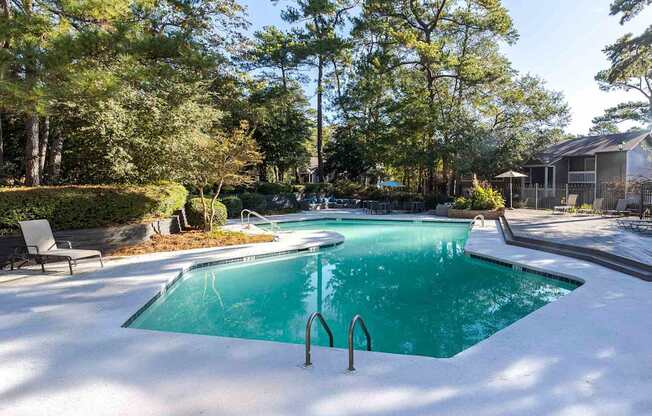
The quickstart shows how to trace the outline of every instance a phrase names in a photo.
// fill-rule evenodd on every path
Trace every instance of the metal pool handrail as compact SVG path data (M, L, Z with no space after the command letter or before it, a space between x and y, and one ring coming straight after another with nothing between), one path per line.
M247 224L249 224L251 215L253 215L258 218L270 224L272 232L273 231L280 231L280 229L277 223L273 221L272 221L258 213L252 210L247 209L243 209L241 212L241 224L245 225L244 224L244 214L247 213Z
M483 215L481 214L479 214L475 216L472 221L471 224L474 225L477 219L481 219L481 225L483 229L485 226L485 219Z
M348 371L355 371L354 364L354 356L353 337L356 323L359 322L364 333L366 337L367 343L367 351L371 351L371 337L362 317L357 314L352 318L348 331L348 352L349 360Z
M306 325L305 342L305 361L304 366L308 367L312 365L311 360L311 327L314 320L315 320L317 317L326 331L329 337L329 346L332 347L334 346L334 341L332 332L329 327L322 315L318 312L314 312L309 317Z

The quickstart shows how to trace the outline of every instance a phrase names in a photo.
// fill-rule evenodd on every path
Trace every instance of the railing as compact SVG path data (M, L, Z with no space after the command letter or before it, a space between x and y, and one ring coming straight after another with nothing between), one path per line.
M485 219L483 215L481 214L477 214L473 219L471 223L472 226L475 225L476 220L479 219L481 220L481 227L484 228L485 226Z
M253 215L263 221L269 224L272 232L280 231L280 228L276 222L272 221L258 213L254 211L247 209L245 209L241 211L241 224L245 225L244 217L246 212L247 216L247 224L249 224L251 215Z
M568 183L595 183L596 175L595 171L568 171Z
M314 312L309 317L306 325L305 342L305 361L304 366L308 367L312 365L311 358L311 327L314 320L318 318L320 322L326 331L329 337L329 346L332 347L334 346L334 340L333 335L330 329L322 315L318 312Z
M367 351L371 351L371 337L367 328L361 316L356 314L352 319L348 331L348 352L349 360L348 371L355 371L354 364L354 352L353 339L355 327L357 322L359 322L364 333L366 337L367 343Z

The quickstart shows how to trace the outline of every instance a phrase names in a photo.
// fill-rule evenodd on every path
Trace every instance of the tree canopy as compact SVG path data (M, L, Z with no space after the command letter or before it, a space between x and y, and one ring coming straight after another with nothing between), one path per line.
M300 182L313 156L317 159L316 174L321 180L364 180L372 176L396 176L413 190L428 193L447 191L456 175L473 172L492 176L499 170L515 168L542 147L563 138L570 112L561 94L551 90L536 75L519 73L500 52L500 45L519 41L508 12L500 0L275 0L288 27L264 27L249 36L245 9L235 0L120 0L109 2L20 0L0 2L0 172L6 182L36 185L43 183L133 183L172 179L199 186L187 172L211 168L211 181L220 176L220 166L206 159L225 138L250 137L253 144L237 168L264 181ZM641 72L640 50L619 46L613 61L621 66L604 74L605 86L616 87L615 82L628 82ZM609 124L619 117L643 117L632 102L629 107L609 115ZM624 1L617 13L637 13L640 7ZM203 181L202 188L218 189Z
M610 68L600 71L596 76L596 80L604 91L621 90L634 93L645 101L633 101L620 104L605 111L604 115L596 117L593 122L592 132L619 132L619 124L625 122L633 122L636 128L652 128L652 24L643 33L637 36L630 33L620 38L613 44L608 46L603 50L610 63ZM651 0L615 0L611 5L611 15L621 15L621 24L628 22L643 10L645 6L652 4Z

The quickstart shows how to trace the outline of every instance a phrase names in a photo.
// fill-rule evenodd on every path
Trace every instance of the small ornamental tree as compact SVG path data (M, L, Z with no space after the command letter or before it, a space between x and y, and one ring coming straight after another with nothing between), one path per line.
M224 185L236 186L243 185L253 182L253 168L260 160L260 155L256 147L252 134L246 122L241 122L240 127L226 134L221 132L208 136L199 138L193 142L191 152L185 164L185 174L187 183L194 186L198 189L202 206L204 231L213 231L213 223L216 213L216 203ZM204 196L206 187L217 185L216 191L207 205L207 200Z

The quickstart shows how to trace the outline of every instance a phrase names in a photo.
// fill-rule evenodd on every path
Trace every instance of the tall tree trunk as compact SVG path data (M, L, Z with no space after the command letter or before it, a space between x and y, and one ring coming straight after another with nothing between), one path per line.
M0 112L0 177L4 177L4 134L2 122L2 118L3 112ZM0 8L2 12L3 17L8 20L11 16L11 11L10 7L9 0L0 0ZM8 38L4 40L1 46L4 49L8 49L10 45ZM4 80L4 71L0 73L0 80Z
M55 129L52 140L49 153L49 159L47 164L48 170L48 178L49 182L54 183L58 182L60 178L61 173L62 155L62 151L64 143L64 138L59 129Z
M323 59L321 54L318 59L318 68L317 91L317 141L316 148L317 146L318 172L318 182L324 182L323 157L322 153L323 137L323 110L322 106L323 92Z
M0 178L4 177L4 150L3 129L2 118L2 114L0 111Z
M42 181L43 181L45 170L49 138L49 129L50 123L49 116L45 116L40 120L39 131L39 175Z
M25 169L25 182L27 186L40 186L39 163L39 119L37 115L33 114L26 115L25 128L25 145L24 149Z
M26 113L25 124L25 144L24 149L25 171L25 181L27 186L40 186L39 163L39 118L35 111L31 111ZM36 65L35 58L32 54L33 50L26 53L25 77L25 81L28 86L35 86L35 77ZM31 19L32 7L32 0L24 0L23 5L24 12L28 19Z
M262 162L262 163L258 165L259 177L259 181L262 182L266 182L268 181L267 174L267 165L265 161Z
M449 157L447 153L442 154L442 169L444 177L446 190L445 188L445 191L446 195L451 195L451 191L452 179L450 173L450 162Z

